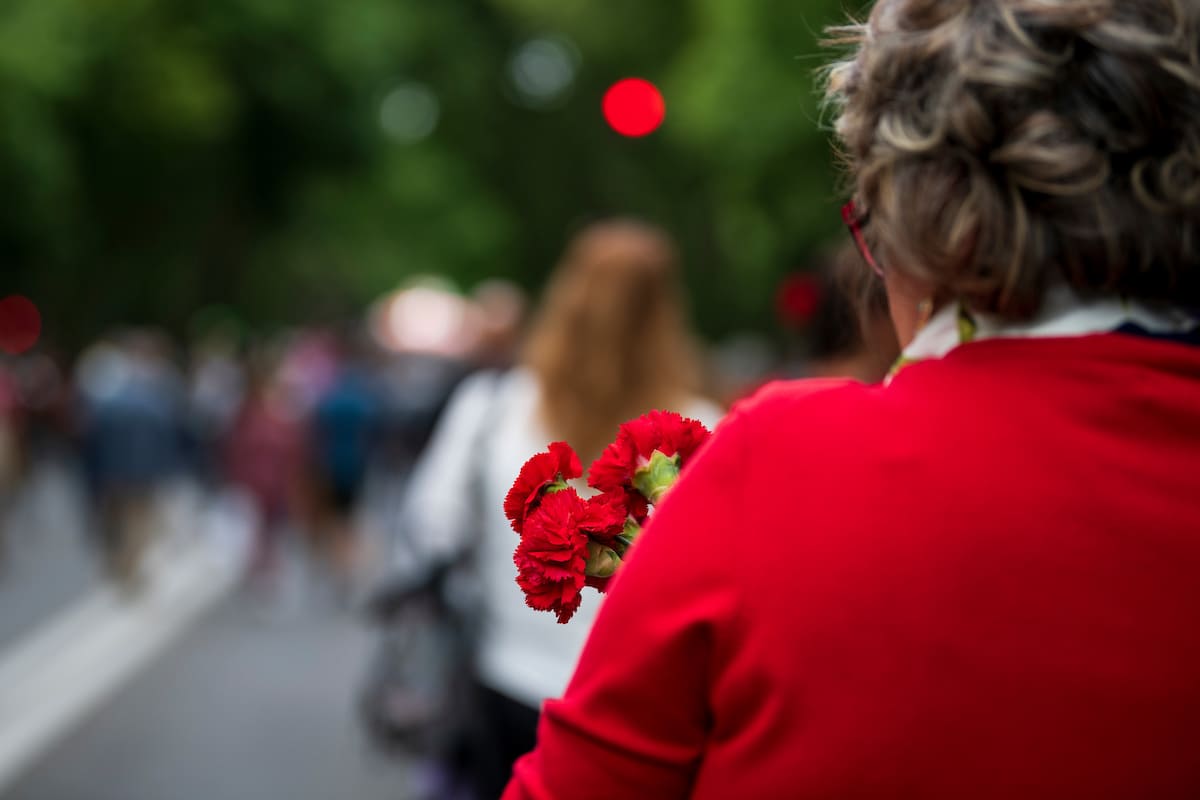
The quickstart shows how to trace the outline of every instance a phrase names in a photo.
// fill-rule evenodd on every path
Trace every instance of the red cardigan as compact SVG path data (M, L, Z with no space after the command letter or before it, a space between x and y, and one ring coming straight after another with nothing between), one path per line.
M885 389L830 381L777 384L735 411L661 508L614 586L564 699L545 704L537 749L519 762L504 798L709 798L1200 798L1200 348L1116 334L1068 339L981 341L904 370Z

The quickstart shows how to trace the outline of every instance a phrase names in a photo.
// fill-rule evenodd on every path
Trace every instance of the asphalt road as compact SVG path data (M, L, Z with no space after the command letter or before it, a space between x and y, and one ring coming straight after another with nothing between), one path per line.
M10 800L314 800L405 798L405 776L399 766L371 754L360 739L351 711L353 696L369 646L369 637L341 613L311 611L268 618L243 596L228 599L50 753L4 797Z
M236 587L177 633L169 646L113 691L54 742L0 796L7 800L376 800L410 797L404 767L373 752L363 742L353 714L353 700L371 649L372 637L295 548L279 582L267 593ZM3 518L10 553L0 579L0 660L55 617L102 584L87 538L88 509L77 480L60 466L50 465L37 474Z
M77 476L61 461L48 461L39 464L22 487L0 503L0 537L3 541L3 554L0 558L0 650L53 614L81 597L101 581L91 545L87 499Z

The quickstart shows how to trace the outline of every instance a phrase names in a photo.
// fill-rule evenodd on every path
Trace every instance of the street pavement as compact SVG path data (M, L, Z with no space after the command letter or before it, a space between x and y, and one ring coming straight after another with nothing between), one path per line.
M178 644L47 755L4 798L8 800L259 800L379 800L404 798L404 776L398 766L370 753L361 742L352 713L353 696L370 643L367 634L335 610L269 618L243 595L226 600Z
M88 526L87 499L77 477L62 460L39 462L24 486L5 503L0 503L0 539L4 549L0 559L0 651L20 636L96 587L101 580L91 544L91 531Z
M354 718L354 698L372 647L372 637L342 598L296 548L289 550L279 582L254 591L233 582L228 560L212 557L212 543L227 539L216 551L228 551L229 514L198 513L195 495L180 501L173 527L187 526L188 514L204 516L206 532L167 532L150 589L143 597L122 598L102 584L86 539L87 506L72 473L54 464L29 484L4 521L11 544L6 571L0 574L0 682L0 749L0 763L6 746L35 730L33 756L16 762L19 769L0 790L2 800L393 800L407 798L404 767L367 748ZM42 711L55 718L44 724L35 717Z

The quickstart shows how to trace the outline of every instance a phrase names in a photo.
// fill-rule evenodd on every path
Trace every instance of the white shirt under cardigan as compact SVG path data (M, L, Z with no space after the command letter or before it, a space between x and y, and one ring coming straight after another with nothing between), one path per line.
M409 485L403 516L408 538L432 557L455 554L473 534L477 514L482 525L477 561L486 618L479 649L479 678L486 686L537 709L545 698L563 694L603 597L587 588L580 609L568 624L559 625L552 614L530 610L516 581L513 554L519 539L503 514L502 501L524 462L553 440L536 417L541 398L538 382L530 372L518 368L501 375L482 373L468 378L453 395ZM712 403L697 399L676 411L714 428L722 412ZM473 500L476 485L482 496Z

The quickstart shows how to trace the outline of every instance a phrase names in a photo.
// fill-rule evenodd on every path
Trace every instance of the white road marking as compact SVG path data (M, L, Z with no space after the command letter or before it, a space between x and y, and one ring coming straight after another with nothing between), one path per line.
M0 653L0 793L94 709L169 646L194 621L235 585L244 554L223 545L219 537L202 536L164 542L147 560L148 583L141 593L130 599L111 587L101 587Z

